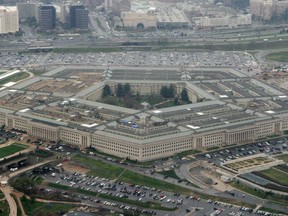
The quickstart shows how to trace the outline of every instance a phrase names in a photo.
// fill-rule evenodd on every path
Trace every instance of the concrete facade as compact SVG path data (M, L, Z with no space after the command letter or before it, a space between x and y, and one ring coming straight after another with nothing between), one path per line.
M18 11L17 7L13 6L9 7L4 6L0 6L0 34L14 33L18 31L19 31L19 20Z

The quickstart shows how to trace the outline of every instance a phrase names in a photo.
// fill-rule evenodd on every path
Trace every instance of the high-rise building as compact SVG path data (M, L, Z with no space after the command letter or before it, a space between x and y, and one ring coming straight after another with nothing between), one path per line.
M41 29L45 31L47 30L51 30L51 29L55 28L56 22L56 10L54 6L50 5L39 6L39 25Z
M19 24L18 11L16 6L8 7L4 6L0 6L0 34L14 33L18 31L19 31Z
M19 14L19 19L25 19L33 17L35 17L37 21L38 17L38 5L37 5L34 3L19 3L18 2L17 7Z
M88 29L88 10L82 5L74 5L70 6L70 26L71 28L82 29Z
M112 8L113 6L113 0L105 0L105 11L106 11Z

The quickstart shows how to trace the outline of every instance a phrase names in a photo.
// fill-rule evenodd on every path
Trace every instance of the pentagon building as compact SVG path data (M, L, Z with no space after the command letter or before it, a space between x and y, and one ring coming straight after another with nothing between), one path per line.
M196 68L185 70L169 68L150 68L114 66L108 69L103 66L95 67L71 67L57 68L38 77L34 77L19 83L11 87L2 88L0 92L0 123L8 128L25 131L33 137L47 140L60 141L83 148L88 147L93 147L102 152L120 157L145 161L170 156L187 150L251 142L257 139L276 134L281 134L288 130L288 101L284 91L268 85L241 72L231 69L202 69ZM161 87L172 84L177 95L185 88L192 104L154 110L135 110L96 102L101 98L104 85L109 85L113 93L118 83L130 83L132 93L149 94L159 94Z

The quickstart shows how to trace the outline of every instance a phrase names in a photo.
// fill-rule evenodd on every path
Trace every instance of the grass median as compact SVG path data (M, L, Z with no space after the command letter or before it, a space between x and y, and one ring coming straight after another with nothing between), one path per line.
M254 196L258 197L262 199L266 199L272 201L273 201L276 203L287 206L288 204L288 196L284 196L276 194L272 192L266 192L262 190L256 189L237 181L234 181L230 183L231 186L237 189L245 192Z

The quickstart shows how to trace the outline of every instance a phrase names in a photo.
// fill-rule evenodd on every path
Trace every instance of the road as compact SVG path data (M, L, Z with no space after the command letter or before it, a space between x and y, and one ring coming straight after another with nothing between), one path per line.
M9 216L17 216L17 206L15 200L13 199L11 195L13 191L12 190L9 186L3 186L5 187L0 187L0 188L3 193L4 194L9 206L10 210Z

